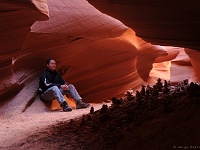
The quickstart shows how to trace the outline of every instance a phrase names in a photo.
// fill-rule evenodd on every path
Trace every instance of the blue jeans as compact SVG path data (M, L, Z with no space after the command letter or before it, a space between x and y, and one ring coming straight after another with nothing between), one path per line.
M72 97L76 102L77 104L77 102L82 100L82 99L78 93L75 87L71 84L68 85L69 89L70 90L66 90L60 89L56 86L54 86L48 89L43 93L41 94L40 98L45 101L51 101L55 99L57 99L60 104L62 104L65 100L64 96L62 96L68 93L70 93L70 94Z

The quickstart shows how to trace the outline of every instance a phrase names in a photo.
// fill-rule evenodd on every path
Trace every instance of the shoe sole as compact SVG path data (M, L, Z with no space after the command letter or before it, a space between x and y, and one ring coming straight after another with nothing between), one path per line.
M85 105L87 106L80 107L82 106L78 107L80 106L76 107L76 109L82 109L87 108L91 105L89 104Z

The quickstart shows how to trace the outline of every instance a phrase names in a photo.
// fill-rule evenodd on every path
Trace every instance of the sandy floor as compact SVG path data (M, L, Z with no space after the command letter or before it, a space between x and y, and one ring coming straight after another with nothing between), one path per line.
M51 111L46 107L41 107L41 101L37 100L23 113L12 115L7 116L6 114L0 116L0 125L1 123L0 132L0 149L5 149L11 145L19 142L23 139L34 133L41 131L43 129L60 121L65 121L79 117L85 114L88 114L90 110L90 106L89 108L76 110L74 108L72 112L64 112L61 110L55 111ZM102 104L98 103L100 104L92 104L95 110L102 108Z

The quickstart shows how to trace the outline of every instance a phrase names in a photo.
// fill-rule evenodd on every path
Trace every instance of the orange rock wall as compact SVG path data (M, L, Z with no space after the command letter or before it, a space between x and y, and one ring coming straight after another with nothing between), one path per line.
M30 28L35 21L40 20L47 20L48 18L48 8L45 0L41 1L35 0L31 1L15 0L17 1L7 0L1 0L0 3L0 16L1 20L0 27L0 73L1 71L0 78L1 80L6 78L11 75L13 75L12 65L14 62L15 57L19 57L27 38L27 34L30 32Z
M196 50L200 50L200 40L198 37L200 33L199 23L200 12L199 7L200 1L194 0L161 0L163 1L155 0L103 0L105 1L99 0L88 0L90 3L102 12L107 14L123 22L127 26L131 28L135 31L138 36L152 43L173 46L185 47Z
M1 31L0 62L1 60L0 69L3 74L0 75L2 85L18 83L24 83L26 88L31 87L32 81L37 84L39 72L45 68L45 63L46 59L52 57L57 61L58 70L62 68L67 71L63 76L68 83L73 83L85 101L92 102L98 102L117 96L122 95L127 89L131 88L135 90L140 88L141 84L147 84L156 82L157 78L170 79L172 73L176 75L181 73L170 69L174 59L181 53L182 49L170 47L160 46L165 35L160 33L159 40L153 44L149 43L155 40L157 34L159 29L155 31L155 34L150 34L150 29L146 29L143 25L141 29L131 25L127 23L132 20L130 15L131 9L126 5L122 5L127 8L127 12L122 9L121 14L118 19L116 11L122 4L111 4L107 5L106 1L101 3L91 3L95 6L90 5L87 1L81 0L56 0L42 0L27 1L19 0L15 2L9 1L3 1L3 8L0 14L4 23L0 25ZM175 45L192 47L186 41L184 44L183 39L179 39L178 32L175 32L176 36L173 36L171 41L168 34L166 36L168 40L165 40L164 45L170 44L173 40ZM107 14L100 13L94 6L105 9ZM152 39L148 42L135 35L140 35L146 39ZM196 66L198 59L195 61L192 60L192 65ZM180 68L185 65L179 63L175 65ZM6 87L9 91L9 86L1 87L3 93ZM173 81L178 81L182 80L180 75L180 79L174 78ZM33 95L33 89L26 94ZM187 59L189 66L191 69L191 64L189 59ZM193 70L198 73L198 66ZM107 9L111 6L116 6L112 9ZM39 85L34 85L35 91ZM127 17L122 19L126 12ZM198 42L193 48L198 46ZM138 16L135 12L134 16ZM139 13L138 19L141 17ZM185 61L184 57L181 61ZM196 73L197 77L200 74ZM138 11L140 10L138 5Z

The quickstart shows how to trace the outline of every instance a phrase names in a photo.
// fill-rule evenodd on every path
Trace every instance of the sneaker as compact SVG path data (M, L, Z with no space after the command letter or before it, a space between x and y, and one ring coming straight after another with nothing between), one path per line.
M68 106L67 106L63 108L63 111L68 112L69 111L73 111L71 110L73 109Z
M76 109L80 109L89 107L91 105L89 103L85 103L81 101L82 102L80 102L76 105Z
M72 111L72 109L68 106L66 101L64 101L61 105L61 106L63 109L63 111L68 112L68 111Z

